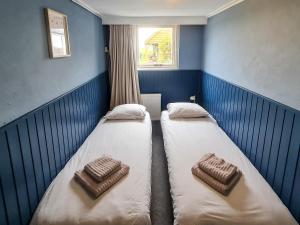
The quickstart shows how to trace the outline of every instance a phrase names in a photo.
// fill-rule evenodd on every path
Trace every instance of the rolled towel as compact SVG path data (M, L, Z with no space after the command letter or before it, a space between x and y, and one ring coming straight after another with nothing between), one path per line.
M203 170L205 172L213 177L220 182L224 184L228 184L236 173L238 168L234 165L225 161L222 159L217 157L212 153L208 153L201 158L198 164L199 168Z
M84 167L84 171L87 173L94 179L98 182L100 182L104 180L109 176L117 171L121 168L121 161L115 160L109 157L105 156L103 156L89 163Z
M241 171L237 170L235 174L232 178L228 184L224 184L220 182L208 174L198 167L198 165L196 165L192 167L192 173L210 186L217 191L226 196L227 195L228 195L238 181L241 176Z
M122 164L120 169L114 173L112 174L104 180L102 182L98 183L93 179L83 170L77 171L74 176L75 179L83 188L85 190L94 198L98 197L110 188L115 184L123 177L128 174L129 170L129 166L125 165Z

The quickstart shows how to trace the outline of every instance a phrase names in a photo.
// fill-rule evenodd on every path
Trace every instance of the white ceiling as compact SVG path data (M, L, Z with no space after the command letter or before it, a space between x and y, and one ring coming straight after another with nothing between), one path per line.
M132 17L151 16L206 16L223 5L233 0L81 0L88 5L92 7L96 10L103 15L128 16Z
M72 0L75 2L88 9L96 14L101 15L102 18L121 18L126 18L130 17L131 19L135 17L141 18L150 17L154 18L157 17L197 17L206 18L216 14L229 8L236 4L241 2L244 0Z

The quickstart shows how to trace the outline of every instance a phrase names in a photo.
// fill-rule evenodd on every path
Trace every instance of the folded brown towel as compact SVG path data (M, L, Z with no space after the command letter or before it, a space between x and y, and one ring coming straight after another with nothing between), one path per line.
M83 170L77 171L74 176L75 180L93 197L96 198L98 197L107 190L115 184L123 177L128 174L129 170L129 166L122 164L120 169L114 173L112 174L104 180L102 182L98 183L92 178Z
M228 184L236 173L237 169L237 167L232 164L227 162L222 159L217 157L212 153L208 153L201 158L198 164L199 168L203 170L205 172L213 177L220 182L224 184Z
M224 195L228 195L241 176L241 173L238 169L235 174L232 178L228 184L224 184L220 182L202 170L197 166L199 165L194 165L196 166L192 167L192 173L206 183L217 191Z
M102 156L104 157L99 158L94 161L89 163L84 167L84 171L87 173L98 182L100 182L102 181L115 172L121 168L121 162L113 159L109 157L106 156Z

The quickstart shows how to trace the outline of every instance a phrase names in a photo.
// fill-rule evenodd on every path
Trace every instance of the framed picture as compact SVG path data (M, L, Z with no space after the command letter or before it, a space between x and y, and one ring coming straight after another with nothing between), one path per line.
M46 8L45 11L46 22L47 28L48 38L48 42L49 54L50 58L58 58L71 56L69 37L68 26L67 16L63 14L48 8Z

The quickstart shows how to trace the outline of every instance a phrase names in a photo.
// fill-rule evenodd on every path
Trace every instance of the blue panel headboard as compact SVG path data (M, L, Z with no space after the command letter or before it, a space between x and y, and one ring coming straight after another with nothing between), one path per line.
M204 72L201 80L202 84L202 103L207 110L214 116L220 125L227 134L238 146L250 160L274 190L291 212L296 219L300 222L300 153L300 112L287 106L278 103L252 92L232 84Z
M107 112L109 104L109 86L107 73L105 72L87 83L16 120L0 129L0 225L13 224L28 224L34 211L48 186L70 158L77 150L97 124L101 116Z

